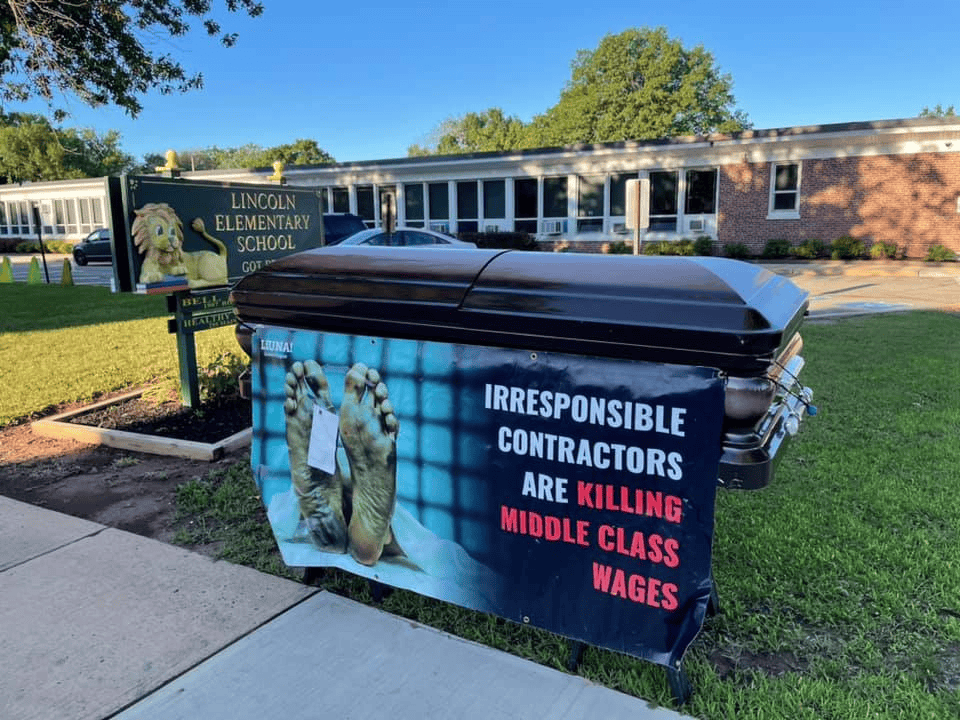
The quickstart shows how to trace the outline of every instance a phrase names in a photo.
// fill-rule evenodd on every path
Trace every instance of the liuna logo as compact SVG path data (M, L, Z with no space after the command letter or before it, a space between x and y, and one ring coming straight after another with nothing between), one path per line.
M281 341L277 340L263 339L260 344L261 350L265 352L286 353L290 353L292 350L292 343L288 341Z

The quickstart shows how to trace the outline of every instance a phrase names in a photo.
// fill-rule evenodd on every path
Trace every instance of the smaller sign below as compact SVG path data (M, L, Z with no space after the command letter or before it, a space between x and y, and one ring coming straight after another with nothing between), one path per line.
M195 293L179 293L168 297L168 310L176 315L168 320L168 330L171 334L178 333L192 333L234 324L236 320L235 309L229 299L229 289L224 289Z

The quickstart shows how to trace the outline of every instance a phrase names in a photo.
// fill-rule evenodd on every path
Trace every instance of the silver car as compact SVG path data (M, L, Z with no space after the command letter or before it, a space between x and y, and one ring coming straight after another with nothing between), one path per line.
M463 241L441 233L421 228L397 227L392 234L388 234L381 229L369 229L358 232L346 238L338 244L343 246L360 245L402 247L417 246L457 247L462 248L477 248L474 243Z

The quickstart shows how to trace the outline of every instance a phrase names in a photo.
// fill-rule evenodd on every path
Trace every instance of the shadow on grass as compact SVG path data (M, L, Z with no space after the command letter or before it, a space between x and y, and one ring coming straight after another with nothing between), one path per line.
M165 297L110 292L109 288L85 286L33 285L14 283L0 285L0 306L4 307L0 318L0 332L30 332L158 317L167 315Z

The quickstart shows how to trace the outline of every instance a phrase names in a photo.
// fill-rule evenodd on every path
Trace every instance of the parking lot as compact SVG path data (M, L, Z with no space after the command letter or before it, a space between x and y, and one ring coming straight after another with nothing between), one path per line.
M94 263L80 267L70 258L73 281L75 285L96 285L110 287L113 276L113 269L110 263ZM11 255L10 258L15 282L25 282L28 276L32 255ZM46 260L47 269L51 283L58 284L61 279L64 259L69 259L69 256L60 254L48 254ZM42 257L37 255L40 264L41 276L45 278Z
M814 261L805 263L771 263L766 266L772 271L788 277L797 285L810 293L809 306L811 318L828 319L863 314L872 314L918 309L948 309L960 311L960 263L931 264L915 261L888 263L866 261L849 263L830 261ZM93 263L81 267L71 260L73 280L75 285L95 285L111 287L113 280L112 265L105 263ZM14 255L11 259L15 282L23 282L27 279L31 255ZM51 283L60 283L65 255L49 254L46 259Z

